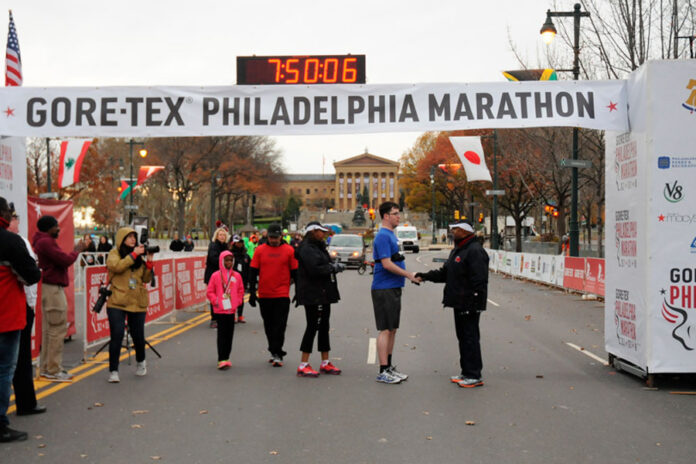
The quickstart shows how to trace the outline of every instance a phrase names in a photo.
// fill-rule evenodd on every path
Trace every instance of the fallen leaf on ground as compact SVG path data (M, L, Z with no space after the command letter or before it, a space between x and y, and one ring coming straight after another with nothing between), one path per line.
M88 457L88 455L86 454L81 454L80 457L83 458L83 459Z
M430 414L429 411L423 411L424 416L425 415L429 415Z
M531 317L531 315L527 315L523 318L528 321L531 320L532 315Z
M381 438L377 441L380 443L387 443L387 439L385 438Z
M151 456L151 459L154 460L161 460L161 457L159 456Z
M476 422L474 421L466 421L465 424L469 426L472 426L476 424Z
M42 443L43 444L39 444L38 447L39 448L45 448L46 446L46 445Z
M426 436L426 440L432 440L432 436Z
M43 438L43 437L42 435L41 435L34 436L36 437L34 438L38 440Z
M278 451L273 450L268 453L272 455L277 455L279 454Z
M142 428L142 425L138 424L133 424L132 423L131 428L135 429L139 429Z
M537 380L538 379L541 379L545 377L542 375L536 375Z
M568 388L571 390L574 390L574 387L572 386Z
M103 407L104 405L104 404L99 402L95 402L93 406L96 407Z
M202 410L198 412L200 413L198 414L208 414L208 410Z

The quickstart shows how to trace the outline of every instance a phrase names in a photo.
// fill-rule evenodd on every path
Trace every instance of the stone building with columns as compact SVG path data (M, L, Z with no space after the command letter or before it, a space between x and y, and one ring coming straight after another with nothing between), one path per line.
M358 197L367 189L370 199L369 206L374 207L385 201L399 202L399 162L372 155L367 152L334 163L335 175L296 174L286 175L283 189L286 194L292 194L303 200L303 208L327 208L332 207L339 211L350 211L356 209Z

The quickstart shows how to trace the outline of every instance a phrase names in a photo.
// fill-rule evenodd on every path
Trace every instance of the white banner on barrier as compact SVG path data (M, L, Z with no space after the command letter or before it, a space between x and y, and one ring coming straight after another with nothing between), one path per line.
M51 88L13 87L0 88L4 115L0 119L0 134L24 136L143 137L188 136L325 134L502 128L557 126L575 126L595 129L626 130L628 126L625 81L582 81L408 84L392 85L320 85L196 87L119 87Z
M27 238L28 225L27 216L27 176L25 139L22 137L0 137L0 196L4 197L7 201L13 203L18 214L21 219L20 224L20 234Z

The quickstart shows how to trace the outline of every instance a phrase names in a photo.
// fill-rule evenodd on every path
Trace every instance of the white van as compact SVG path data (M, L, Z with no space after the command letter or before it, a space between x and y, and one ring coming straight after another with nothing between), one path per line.
M397 226L395 230L395 234L398 241L400 249L405 250L411 250L415 253L419 253L419 234L416 227L412 226Z

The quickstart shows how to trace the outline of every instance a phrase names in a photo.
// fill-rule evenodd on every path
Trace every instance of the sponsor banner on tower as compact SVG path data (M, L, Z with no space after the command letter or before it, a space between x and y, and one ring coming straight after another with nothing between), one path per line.
M272 135L384 132L565 126L622 131L628 130L626 80L606 81L568 81L375 85L324 85L189 87L119 87L49 88L9 87L0 89L3 113L0 117L0 134L16 136L149 137L182 136Z

